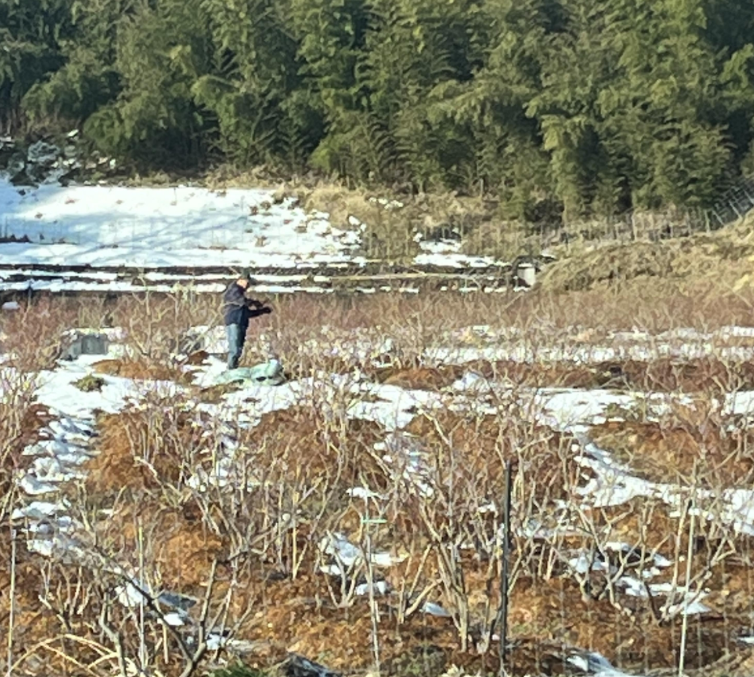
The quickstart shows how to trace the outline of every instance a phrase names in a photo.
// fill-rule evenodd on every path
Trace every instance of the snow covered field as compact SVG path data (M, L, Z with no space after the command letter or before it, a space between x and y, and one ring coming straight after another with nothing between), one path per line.
M280 204L272 204L272 191L231 189L218 193L199 188L145 188L43 185L36 189L21 189L0 182L0 228L4 238L29 238L29 243L4 243L0 249L1 259L24 265L39 263L146 268L221 266L294 267L298 264L341 263L351 260L353 251L360 241L358 231L348 232L334 228L320 215L307 215L287 200Z
M533 366L542 363L582 366L609 360L693 360L713 356L742 361L754 358L754 346L730 344L752 338L754 329L733 326L707 333L681 329L659 335L620 332L568 346L531 346L516 332L476 326L442 336L421 357L422 365L454 365L461 370L442 387L414 387L376 379L368 373L396 353L392 342L363 331L341 341L314 339L300 348L310 356L356 359L363 368L345 373L319 371L276 387L246 383L208 397L223 370L221 329L199 328L207 354L200 364L180 368L191 380L127 378L93 370L96 362L124 359L128 332L111 330L109 355L84 355L38 374L36 397L52 414L45 438L25 448L26 470L15 479L22 495L11 516L26 536L30 551L79 563L88 559L96 527L84 521L72 487L87 480L89 462L101 452L96 412L120 414L155 406L157 395L184 406L200 427L199 447L190 452L200 461L183 480L183 492L212 501L222 496L256 496L271 489L269 469L255 460L266 452L253 431L270 425L270 416L298 416L301 411L319 412L325 430L329 420L376 426L380 436L370 443L369 453L384 471L386 484L371 484L366 472L340 496L352 510L385 519L396 501L404 501L407 512L416 500L433 507L450 499L469 521L468 529L445 534L460 560L498 551L500 540L500 488L480 465L478 482L464 487L465 498L458 505L437 458L477 447L490 465L495 465L495 448L507 448L506 435L522 435L520 445L562 438L557 456L538 468L567 464L567 473L559 475L553 498L542 497L535 476L517 497L534 499L532 506L515 508L516 559L535 546L555 552L559 579L580 586L602 584L614 608L649 614L651 607L661 624L694 623L694 632L739 595L717 581L717 558L731 568L740 567L721 547L710 560L686 560L687 541L670 532L654 536L652 522L624 527L621 519L635 520L637 502L665 515L677 529L696 530L697 537L727 539L740 550L754 534L754 492L745 480L719 488L648 478L592 438L596 426L641 421L641 425L665 424L675 411L699 407L699 394L517 384L478 373L478 360L509 360ZM399 594L403 568L416 557L376 528L372 543L335 521L308 544L318 553L311 560L313 581L342 580L348 605L369 597L387 604ZM463 595L445 578L453 569L427 570L429 580L416 609L452 629L464 622L463 599L478 623L489 623L474 595L482 595L475 566L468 562L469 588ZM107 564L118 569L123 584L114 592L124 608L138 609L144 604L142 592L163 599L190 598L194 590L161 587L130 559ZM588 674L642 674L633 669L622 673L604 657L612 645L595 637L593 643L569 642L563 661ZM736 390L706 402L726 426L754 415L754 391ZM255 644L253 631L208 628L211 643L242 654ZM481 436L480 420L499 427L497 442L488 448L484 437L470 443L443 422L449 417ZM172 627L187 628L197 620L179 606L166 604L163 621ZM726 619L727 641L743 646L749 637L731 609ZM94 376L102 379L100 390L82 391L78 383ZM514 627L521 642L536 624L531 619ZM592 599L594 620L604 624L600 596ZM514 596L513 617L526 617L526 604ZM296 528L298 518L285 512L285 529ZM541 463L521 449L519 463ZM636 660L613 653L612 662L635 664ZM433 423L423 434L412 427L422 420ZM4 367L3 383L13 380L13 366ZM599 523L600 510L612 516L607 524ZM303 426L303 422L291 418L289 426ZM439 447L432 426L441 432Z
M305 213L291 198L276 203L272 190L254 189L230 189L216 192L198 187L150 188L42 185L37 188L18 188L0 178L0 266L47 266L144 269L248 267L267 269L310 269L322 266L362 266L367 263L360 251L365 226L353 219L346 228L332 226L326 213ZM459 242L421 242L415 265L463 269L495 266L494 260L459 253ZM66 284L75 291L75 281Z

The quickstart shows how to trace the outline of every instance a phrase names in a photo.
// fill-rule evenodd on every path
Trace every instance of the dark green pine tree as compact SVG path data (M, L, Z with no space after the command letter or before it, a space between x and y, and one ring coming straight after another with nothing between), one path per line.
M297 56L298 43L294 37L295 25L290 4L279 0L202 0L202 8L210 18L209 24L214 48L212 70L198 79L193 88L195 99L213 113L218 120L220 147L226 156L242 163L279 163L300 166L319 140L322 124L318 112L302 82L301 65Z
M0 0L0 130L13 131L21 125L21 102L28 91L36 84L63 65L64 59L61 53L61 44L71 36L71 0Z
M68 126L82 123L100 108L113 102L120 91L121 78L117 65L118 28L127 17L133 14L133 0L74 0L71 6L72 35L61 43L61 53L64 64L50 76L36 83L24 98L24 109L32 120Z

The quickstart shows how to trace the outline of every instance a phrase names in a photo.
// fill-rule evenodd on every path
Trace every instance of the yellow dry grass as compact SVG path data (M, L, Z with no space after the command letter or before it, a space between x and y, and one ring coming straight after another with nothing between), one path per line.
M739 236L734 229L726 229L712 235L707 234L655 242L638 242L605 244L565 255L561 260L549 266L540 278L542 288L555 292L569 292L624 285L642 280L662 280L682 282L693 287L705 284L730 289L752 266L746 259L754 252L754 245Z

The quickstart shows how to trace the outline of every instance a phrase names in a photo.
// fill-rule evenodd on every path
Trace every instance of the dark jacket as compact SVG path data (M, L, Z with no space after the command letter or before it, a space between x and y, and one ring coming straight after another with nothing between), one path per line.
M234 281L226 290L223 295L224 307L224 319L225 325L237 324L244 330L248 327L249 319L264 314L261 303L245 297L245 290Z

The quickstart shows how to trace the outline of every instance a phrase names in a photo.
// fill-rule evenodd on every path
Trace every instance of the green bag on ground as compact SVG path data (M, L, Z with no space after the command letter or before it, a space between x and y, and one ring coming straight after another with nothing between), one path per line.
M231 370L227 370L219 375L215 381L216 385L237 382L251 382L268 385L279 385L285 381L282 365L278 360L272 359L266 362L256 365L250 368L238 368Z

